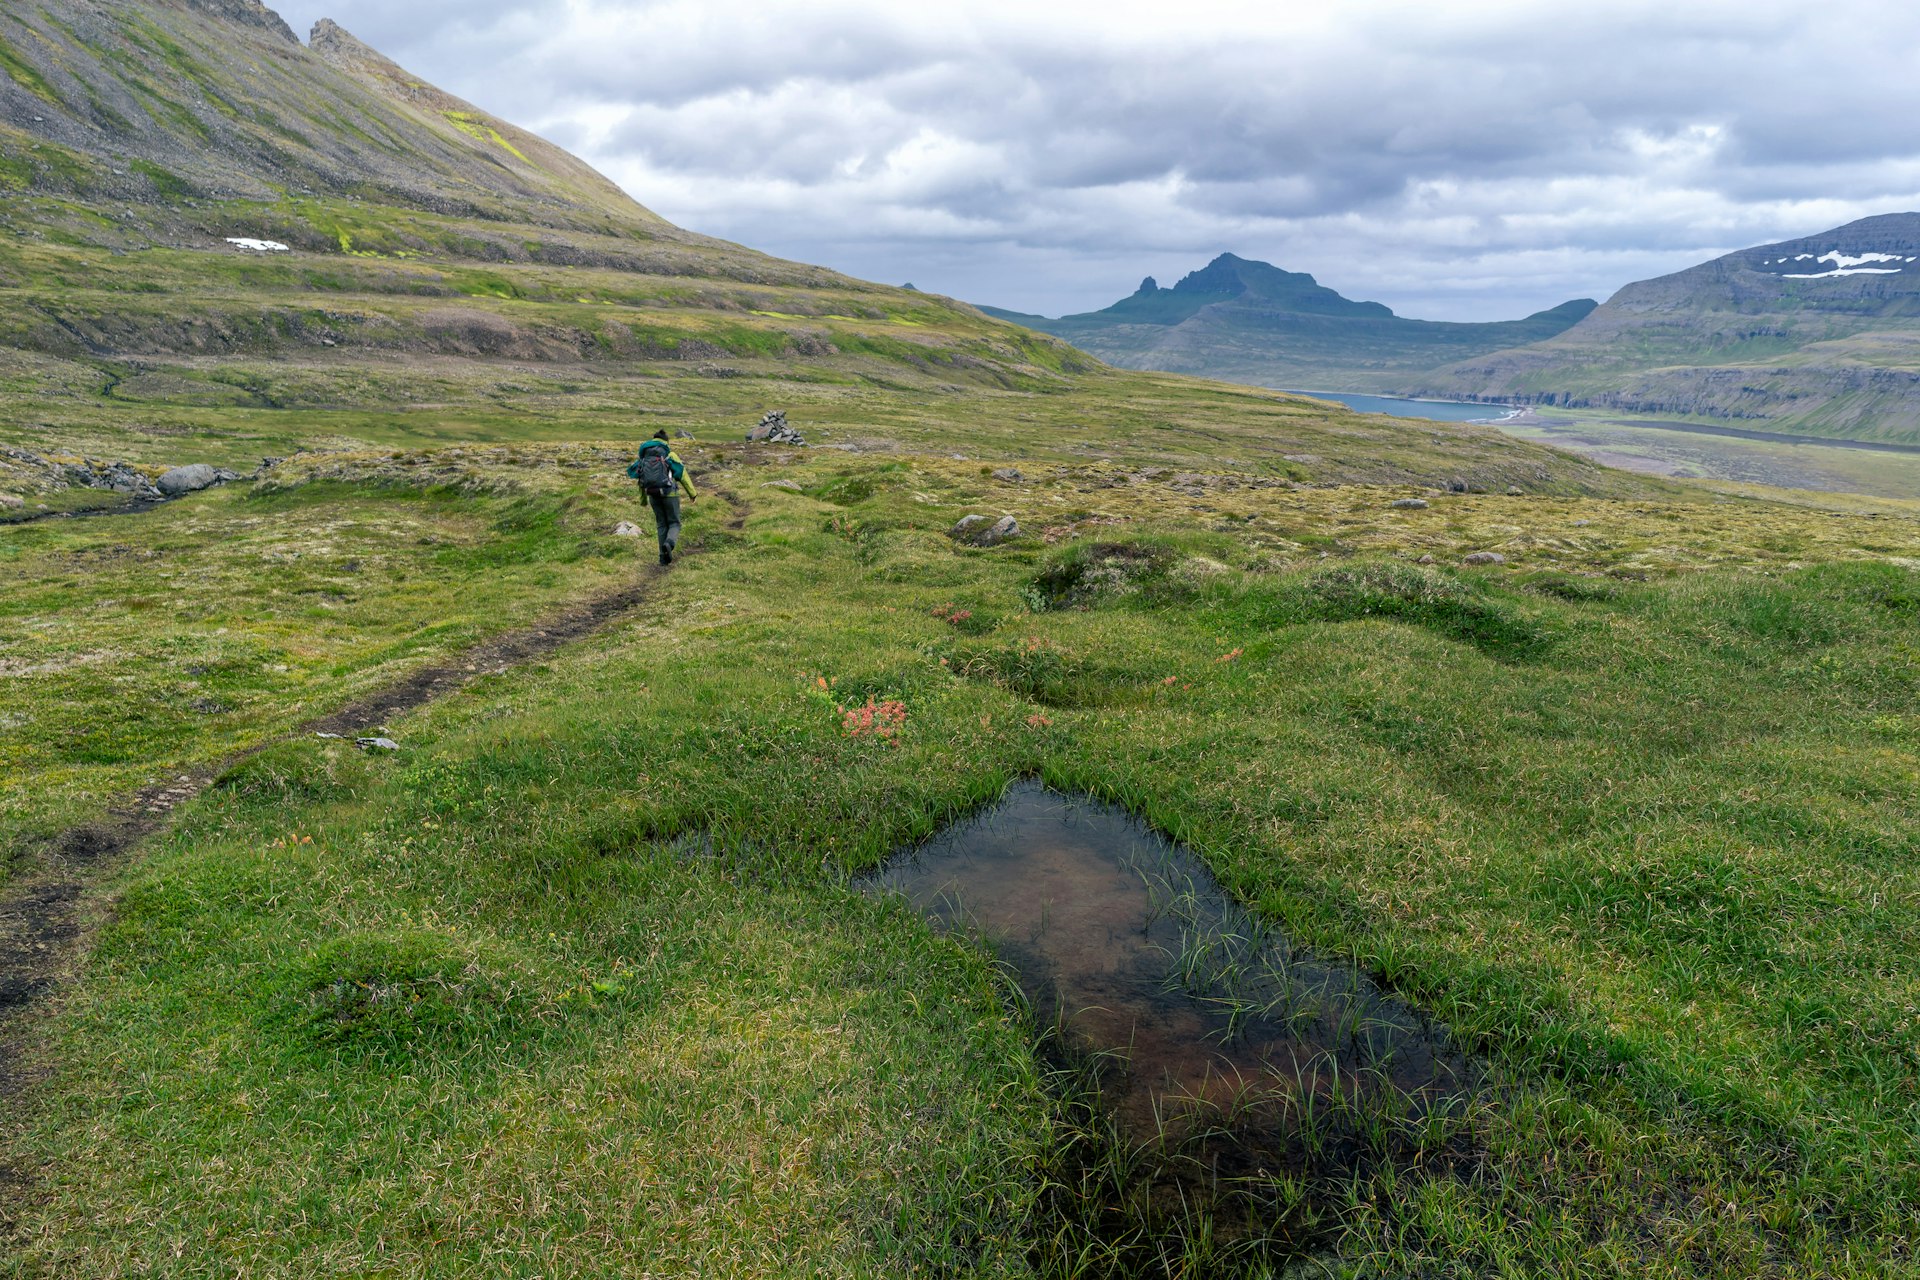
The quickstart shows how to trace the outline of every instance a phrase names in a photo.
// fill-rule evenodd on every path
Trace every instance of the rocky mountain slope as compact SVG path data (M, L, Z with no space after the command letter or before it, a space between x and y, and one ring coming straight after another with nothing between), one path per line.
M744 433L768 408L789 408L811 442L831 423L845 447L938 449L1055 420L1071 424L1062 457L1100 456L1128 433L1181 423L1259 433L1268 469L1292 482L1413 481L1468 488L1589 490L1623 483L1569 457L1471 430L1438 435L1357 422L1323 406L1113 370L1053 337L991 318L952 299L862 281L683 230L650 212L574 156L415 77L326 20L304 45L258 0L29 0L0 11L0 388L15 411L0 441L32 452L165 466L180 460L158 443L184 435L232 442L204 459L247 472L263 457L321 441L626 438L639 422ZM1195 436L1189 465L1203 466L1213 445Z
M1381 303L1351 301L1304 273L1289 272L1265 263L1225 254L1166 289L1149 277L1134 295L1100 311L1052 319L989 308L987 313L1056 335L1121 366L1193 373L1271 386L1343 391L1395 391L1448 362L1554 336L1581 320L1595 305L1590 299L1571 302L1517 321L1473 324L1421 321L1399 317Z
M599 364L680 362L731 376L772 361L812 360L850 378L883 366L891 377L996 385L1057 379L1063 370L1093 366L1075 352L945 300L877 286L688 232L665 222L564 150L420 81L327 20L305 46L258 0L35 0L0 11L0 287L0 375L17 385L131 399L164 389L168 402L357 405L382 398L340 373L345 352ZM283 389L290 359L301 361L301 387Z
M1818 235L1742 250L1668 276L1631 284L1567 332L1519 349L1464 360L1405 389L1425 394L1730 419L1761 429L1865 440L1920 442L1920 213L1899 213L1865 219Z

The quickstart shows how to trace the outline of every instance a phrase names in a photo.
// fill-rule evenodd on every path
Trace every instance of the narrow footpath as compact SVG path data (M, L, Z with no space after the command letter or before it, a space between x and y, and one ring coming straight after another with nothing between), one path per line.
M95 821L69 829L54 841L39 865L0 890L0 1107L51 1067L32 1051L29 1016L79 972L92 936L109 908L88 893L101 875L166 826L174 809L199 795L215 778L273 743L328 733L350 738L454 692L479 676L499 674L538 660L605 627L649 599L670 571L662 568L619 590L576 604L536 626L502 633L442 662L422 668L387 688L218 762L155 784L113 807ZM734 511L723 526L734 532L744 527L749 507L730 491L713 489ZM0 1167L0 1188L8 1182L7 1170Z

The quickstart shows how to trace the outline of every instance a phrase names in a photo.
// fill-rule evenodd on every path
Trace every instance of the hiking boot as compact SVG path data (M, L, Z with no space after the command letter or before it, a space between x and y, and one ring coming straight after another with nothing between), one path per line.
M673 559L673 552L669 549L662 549L659 554L659 563L664 566L672 564Z

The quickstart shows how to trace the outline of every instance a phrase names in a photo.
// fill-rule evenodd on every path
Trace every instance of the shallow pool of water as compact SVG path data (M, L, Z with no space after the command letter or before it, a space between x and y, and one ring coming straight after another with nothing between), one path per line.
M872 881L878 890L900 893L942 928L975 934L1010 966L1043 1026L1057 1028L1066 1044L1107 1064L1100 1089L1107 1105L1135 1140L1177 1143L1203 1130L1281 1164L1297 1164L1303 1140L1311 1147L1386 1114L1402 1118L1458 1096L1466 1086L1465 1065L1422 1018L1351 967L1328 964L1303 953L1225 894L1202 863L1119 809L1021 781L996 805L896 859Z

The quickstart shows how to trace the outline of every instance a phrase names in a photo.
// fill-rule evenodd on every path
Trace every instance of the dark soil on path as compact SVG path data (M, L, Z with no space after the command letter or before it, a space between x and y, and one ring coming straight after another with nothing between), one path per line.
M86 893L98 874L165 826L174 808L200 794L220 774L269 744L264 743L228 759L152 785L112 808L97 821L69 829L51 843L38 868L25 873L0 893L0 1104L39 1077L44 1070L22 1025L22 1015L39 1005L77 972L90 936L107 910ZM393 685L294 729L286 739L324 733L352 737L451 693L479 676L499 673L531 663L597 631L647 600L670 570L660 569L621 589L580 603L533 627L505 632L441 663L422 668ZM724 526L732 532L744 527L748 507L729 491L711 490L735 510ZM0 1165L0 1188L7 1185L10 1174Z

